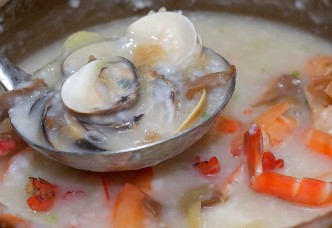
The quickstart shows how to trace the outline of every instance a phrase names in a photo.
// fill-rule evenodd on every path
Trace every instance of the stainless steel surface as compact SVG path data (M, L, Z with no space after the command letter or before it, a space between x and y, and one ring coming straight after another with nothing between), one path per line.
M17 63L37 50L69 34L87 27L123 17L135 15L142 15L152 9L157 10L163 6L170 10L187 10L191 11L200 10L219 12L227 12L247 15L251 15L287 24L313 33L331 41L332 41L332 0L284 0L280 1L270 0L211 0L207 1L203 0L165 0L161 1L143 0L138 1L134 0L103 0L77 1L80 3L78 7L72 7L68 4L71 0L9 0L2 1L7 2L4 6L0 8L0 52L5 54L12 62ZM312 225L301 224L297 227L331 227L332 221L323 224L318 222L325 220L324 218L317 218ZM328 213L325 217L329 219L332 215Z
M30 75L18 67L12 64L5 56L0 53L0 82L7 91L13 90L16 87L22 82L30 79Z
M225 92L224 100L221 104L211 116L200 124L190 128L181 133L163 140L137 147L122 150L97 152L93 151L84 152L68 151L61 151L54 149L44 147L28 140L22 136L21 137L31 146L44 155L66 165L76 168L84 170L103 172L139 169L155 165L163 161L178 155L198 140L211 128L220 112L222 111L229 101L234 91L235 87L236 75L234 74L222 88ZM11 90L17 86L20 82L25 81L29 79L29 75L8 61L5 57L0 55L0 81L7 90ZM17 133L20 134L19 130Z

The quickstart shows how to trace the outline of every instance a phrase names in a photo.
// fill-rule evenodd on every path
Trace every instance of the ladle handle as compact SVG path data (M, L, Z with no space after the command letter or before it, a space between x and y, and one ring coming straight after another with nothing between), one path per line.
M0 54L0 82L7 91L13 90L19 84L22 82L26 81L30 81L31 75L27 73L23 70L11 63L4 55Z

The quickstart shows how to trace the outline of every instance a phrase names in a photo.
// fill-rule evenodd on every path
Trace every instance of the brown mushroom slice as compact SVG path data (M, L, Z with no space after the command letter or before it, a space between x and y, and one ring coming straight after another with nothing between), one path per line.
M220 202L228 200L227 199L214 184L203 184L184 193L180 199L179 204L181 210L184 214L187 221L188 227L194 228L198 228L200 223L200 215L202 207L209 207Z
M269 105L274 104L278 102L283 99L290 99L298 101L304 98L304 96L300 83L302 82L298 78L294 76L289 74L284 74L286 75L281 75L277 80L272 83L259 101L252 106L267 105Z
M8 117L8 111L13 107L18 104L26 97L32 96L32 94L34 94L36 90L44 90L42 89L47 87L46 86L43 80L35 80L30 83L24 87L6 92L2 94L1 93L0 100L1 105L0 108L0 122L1 122Z
M84 66L78 71L69 77L64 83L61 89L61 97L65 106L74 112L86 114L98 114L114 112L130 108L138 101L138 91L139 85L135 69L132 63L128 60L122 57L116 57L109 61L97 60L92 61Z
M229 65L227 61L221 56L215 52L209 49L204 47L203 49L202 56L197 64L201 66L198 66L206 71L206 74L190 80L185 81L184 83L186 90L186 96L188 99L192 99L195 93L199 92L203 89L214 88L218 86L227 84L228 81L236 75L236 69L234 65Z

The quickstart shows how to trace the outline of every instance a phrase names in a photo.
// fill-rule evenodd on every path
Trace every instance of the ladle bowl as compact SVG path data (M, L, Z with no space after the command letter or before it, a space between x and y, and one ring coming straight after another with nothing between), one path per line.
M61 163L74 168L91 171L103 172L129 170L134 170L152 166L171 158L183 152L197 141L212 127L221 111L223 110L229 101L235 89L236 75L234 73L222 88L226 92L222 98L223 100L217 108L215 112L203 121L184 131L173 136L155 142L132 148L112 151L69 151L62 151L45 147L30 141L22 136L18 130L17 132L26 143L44 155ZM30 80L30 75L11 63L5 56L0 55L0 82L6 90L10 90L14 89L22 82Z

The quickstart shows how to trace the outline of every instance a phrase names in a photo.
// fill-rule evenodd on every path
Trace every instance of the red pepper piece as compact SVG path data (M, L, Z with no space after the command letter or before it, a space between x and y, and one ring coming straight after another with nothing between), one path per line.
M208 160L210 161L200 161L194 164L195 167L203 174L207 176L212 176L217 174L220 170L220 164L216 156L213 156L213 157Z
M273 153L269 151L262 153L262 166L263 172L267 172L272 171L277 168L282 168L284 167L284 163L283 159L278 159L277 161Z
M57 193L57 186L52 184L41 178L39 178L29 177L29 181L25 189L27 193L31 193L33 195L28 198L27 203L32 210L40 211L45 212L49 210L53 205L56 199Z
M0 156L6 155L7 154L11 151L16 147L16 141L12 139L1 139L0 142Z

